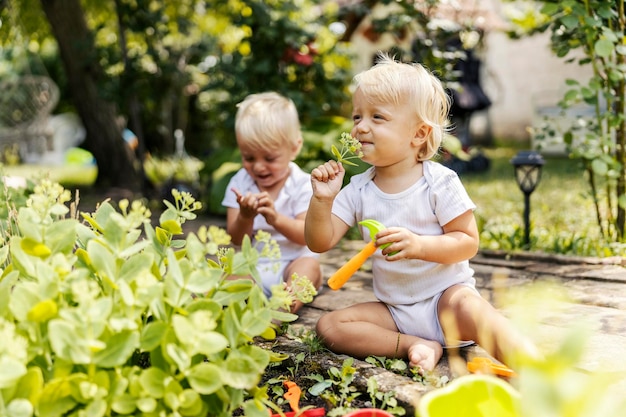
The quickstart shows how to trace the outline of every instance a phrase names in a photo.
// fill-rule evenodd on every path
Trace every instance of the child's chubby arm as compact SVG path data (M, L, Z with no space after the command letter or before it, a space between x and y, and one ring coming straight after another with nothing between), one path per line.
M469 210L443 226L444 234L431 236L415 234L402 227L390 227L379 232L376 236L376 246L392 243L381 251L388 261L394 261L402 259L417 259L444 264L451 264L470 259L477 253L479 245L479 235L473 211Z
M341 189L345 172L345 168L335 160L331 160L323 164L312 170L311 175L311 180L313 193L305 219L305 238L307 245L312 251L320 253L328 250L334 246L348 230L348 225L331 213L334 199Z

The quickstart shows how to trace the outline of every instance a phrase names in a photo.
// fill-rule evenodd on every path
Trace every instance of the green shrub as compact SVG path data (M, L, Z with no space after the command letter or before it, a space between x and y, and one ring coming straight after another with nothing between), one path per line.
M17 230L2 233L7 243L0 248L0 367L0 415L18 416L127 415L232 416L235 410L243 409L247 416L267 416L267 394L258 385L261 375L275 355L253 343L254 338L275 336L273 321L292 321L296 316L283 312L293 299L282 286L276 286L270 300L253 280L226 278L235 275L258 277L256 266L260 251L246 239L238 252L228 246L231 237L216 226L204 227L180 240L183 222L194 218L199 205L189 194L174 192L175 204L167 203L156 228L151 225L149 210L140 202L120 201L118 209L108 202L101 203L93 214L80 213L84 222L73 216L65 203L70 200L70 193L57 184L42 180L22 207L15 209ZM277 249L267 236L258 236L265 244L264 251Z

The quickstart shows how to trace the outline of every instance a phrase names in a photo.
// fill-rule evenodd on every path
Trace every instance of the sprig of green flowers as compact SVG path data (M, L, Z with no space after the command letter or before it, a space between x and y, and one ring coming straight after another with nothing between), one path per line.
M363 154L361 150L361 143L347 132L342 132L339 142L341 146L340 150L334 143L331 147L331 152L335 157L337 161L343 164L354 166L358 165L354 163L350 159L362 158Z

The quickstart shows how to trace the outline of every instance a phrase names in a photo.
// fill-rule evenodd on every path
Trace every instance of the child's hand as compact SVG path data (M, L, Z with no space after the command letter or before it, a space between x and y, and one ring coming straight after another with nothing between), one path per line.
M311 175L311 179L314 197L321 198L334 198L341 189L343 184L343 179L345 175L345 169L341 164L334 160L331 160L323 164L312 170Z
M380 231L376 235L376 246L379 247L386 244L390 244L382 250L382 254L385 255L388 261L394 261L402 259L418 259L421 250L420 237L416 234L403 227L390 227Z
M274 226L278 213L275 208L273 200L267 192L263 192L257 195L257 213L265 217L268 224Z
M240 207L240 215L244 218L252 218L256 216L258 212L259 204L259 200L260 194L253 194L249 192L245 195L242 195L235 187L230 189L236 194L236 198L238 203Z

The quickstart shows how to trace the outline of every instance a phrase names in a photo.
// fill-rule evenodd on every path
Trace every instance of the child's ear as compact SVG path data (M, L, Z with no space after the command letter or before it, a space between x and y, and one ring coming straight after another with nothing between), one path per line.
M429 136L432 130L431 126L424 123L420 123L416 128L415 133L413 140L414 144L420 146L424 144Z
M301 136L293 143L292 152L292 160L295 160L299 153L302 148L303 144L303 140Z

